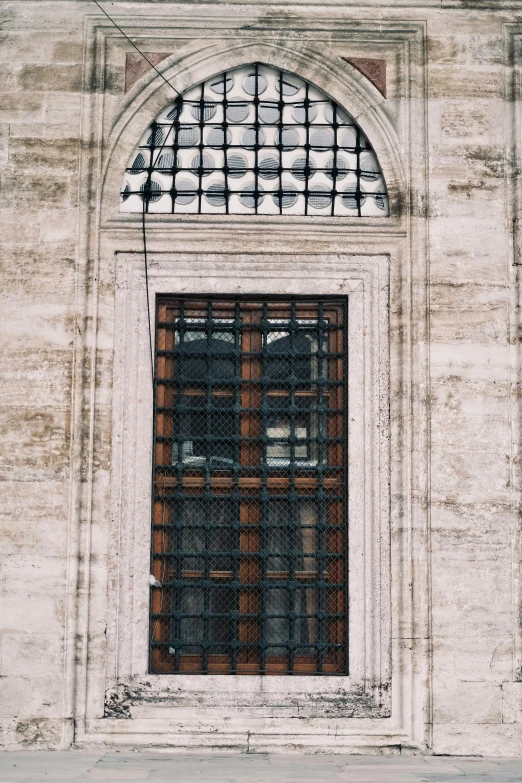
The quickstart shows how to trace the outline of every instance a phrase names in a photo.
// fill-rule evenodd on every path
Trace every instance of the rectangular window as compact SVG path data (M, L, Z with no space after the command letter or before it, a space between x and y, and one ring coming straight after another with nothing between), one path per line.
M346 458L347 302L342 298L211 297L165 296L157 300L152 573L156 583L151 589L150 664L152 673L196 673L347 674L347 469Z

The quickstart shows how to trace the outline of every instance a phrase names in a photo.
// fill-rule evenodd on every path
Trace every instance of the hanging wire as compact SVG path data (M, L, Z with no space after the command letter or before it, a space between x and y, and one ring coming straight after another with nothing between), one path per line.
M147 314L148 320L149 342L151 370L153 393L154 396L154 369L153 346L153 341L151 320L150 307L149 285L148 270L147 244L146 239L146 223L145 218L147 206L147 198L144 193L143 203L142 220L142 227L143 249L145 276L146 294Z
M150 183L152 172L152 166L150 166L149 174L147 182L147 186L143 194L142 229L144 263L145 275L146 298L149 340L153 402L155 401L155 386L153 342L150 307L150 300L148 270L147 244L146 237L146 215L148 208L148 204L150 197ZM130 38L100 4L97 0L92 0L120 33L161 78L173 91L177 97L181 97L179 92L165 77ZM164 565L160 578L160 608L163 608L164 594L165 567ZM152 642L154 637L157 623L154 623L151 628L150 633ZM153 477L151 491L153 497L154 489L154 474Z
M150 309L150 298L148 276L148 265L146 235L146 223L145 216L148 210L148 204L150 197L150 182L152 174L152 168L150 165L147 185L143 194L142 229L146 290L147 309L150 353L152 385L154 395L154 373L153 342ZM172 89L176 96L181 97L179 92L165 77L130 38L110 15L106 11L97 0L92 0L114 26L170 88ZM164 147L166 139L163 143L162 148Z
M97 0L93 0L93 1L103 13L140 55L162 79L176 94L177 96L181 96L179 92L165 77L128 36L110 15L104 9Z

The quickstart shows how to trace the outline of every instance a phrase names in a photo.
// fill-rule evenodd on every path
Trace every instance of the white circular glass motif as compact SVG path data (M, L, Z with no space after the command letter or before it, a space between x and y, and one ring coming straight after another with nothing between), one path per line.
M207 141L210 147L214 149L221 149L225 144L225 139L227 146L230 142L230 132L222 127L218 126L210 129L208 136Z
M142 153L138 153L130 169L131 173L139 173L144 170L146 166L145 159Z
M175 190L176 191L175 198L175 204L186 205L193 202L196 197L196 188L194 184L185 180L176 181Z
M267 157L259 160L259 175L264 179L270 180L274 179L278 176L279 172L279 160L274 157Z
M250 112L250 106L248 103L239 101L231 101L227 107L226 114L228 121L234 123L240 123L246 120Z
M262 103L259 107L259 117L262 122L268 124L277 124L280 120L280 111L277 105L273 104L266 103Z
M297 195L296 190L290 187L285 186L281 192L275 193L273 195L273 199L277 207L283 208L283 209L291 207L296 203L297 199Z
M240 202L245 206L253 209L262 202L264 196L262 190L261 186L258 185L257 190L253 184L244 187L239 197Z
M162 190L161 186L157 181L151 180L152 181L143 183L140 187L140 191L144 199L147 199L147 193L148 195L148 201L152 202L156 202L161 198L162 194Z
M318 152L329 150L333 146L334 140L334 134L332 130L328 128L320 128L313 131L310 135L310 145L313 150Z
M260 95L266 91L267 87L267 79L258 71L249 73L245 78L243 84L245 92L250 96Z
M214 161L212 157L208 154L200 155L196 155L192 160L191 165L191 169L192 173L196 175L207 176L214 170Z
M347 175L349 171L349 165L343 157L337 155L337 160L333 157L328 160L325 166L325 173L328 177L337 181L344 179Z
M234 154L229 156L227 160L228 176L234 178L239 178L243 177L246 173L248 164L245 156L238 154Z
M191 109L192 116L199 122L205 122L211 119L215 116L217 110L216 105L213 101L208 101L207 100L194 104Z
M313 122L317 116L317 108L314 104L306 106L304 102L303 104L297 104L293 111L293 116L296 122L300 124L304 124L307 122Z
M331 205L331 192L327 187L321 186L315 186L310 189L309 198L309 204L316 209L324 209Z
M277 88L283 96L292 96L299 92L301 86L298 79L293 77L289 74L281 73L277 81Z
M199 133L197 128L188 125L184 125L179 127L177 135L177 139L174 133L174 143L176 140L179 147L187 147L194 146L198 143L199 137Z
M214 184L209 186L206 193L206 197L209 203L213 206L222 206L226 204L225 186L221 184Z
M229 92L233 86L233 79L229 76L224 76L219 79L215 80L211 80L210 86L212 91L219 95L222 95Z
M170 173L175 167L179 167L179 163L175 156L173 152L168 152L160 155L156 165L156 168L163 173Z
M252 127L246 129L243 133L241 139L242 145L247 149L252 150L263 145L265 141L265 136L261 128Z
M260 63L253 63L215 76L172 101L146 129L130 157L120 190L120 210L126 212L193 212L205 213L220 212L277 215L289 210L294 215L338 215L349 219L369 215L386 217L390 212L383 174L372 146L353 118L324 93L298 76ZM173 197L162 198L163 192Z
M301 181L306 181L314 176L316 169L314 163L309 159L308 161L306 157L299 157L293 161L291 170L294 177Z
M347 209L354 210L358 210L364 203L366 199L364 194L354 186L350 186L341 194L342 202Z

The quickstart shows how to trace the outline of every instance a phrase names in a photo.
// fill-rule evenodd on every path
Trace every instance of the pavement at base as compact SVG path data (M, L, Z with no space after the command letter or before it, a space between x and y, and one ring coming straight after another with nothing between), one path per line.
M0 783L53 783L87 781L102 783L144 781L167 783L507 783L522 782L522 758L507 759L472 757L336 755L232 754L200 753L193 754L151 751L130 751L126 749L101 751L80 750L58 751L26 751L0 752Z

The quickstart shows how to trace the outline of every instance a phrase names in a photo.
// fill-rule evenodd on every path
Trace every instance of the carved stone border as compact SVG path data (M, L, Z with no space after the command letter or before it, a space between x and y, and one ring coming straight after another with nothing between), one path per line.
M206 77L212 63L234 62L240 57L267 59L312 80L354 114L377 148L396 207L390 220L359 219L342 223L323 220L214 220L164 216L147 222L151 256L177 249L180 254L226 253L229 259L244 253L286 254L319 260L364 256L366 264L382 265L378 258L391 258L389 305L391 342L390 369L391 469L383 478L391 483L391 547L383 549L382 586L370 596L372 622L381 630L370 630L366 647L374 638L386 639L387 606L391 605L391 717L387 698L374 699L376 683L383 688L388 681L387 657L379 646L377 657L359 669L366 676L353 717L347 717L347 701L327 716L330 702L321 683L313 697L317 716L307 730L285 732L282 717L266 715L255 741L256 750L294 748L297 732L301 751L346 752L370 748L426 749L430 742L429 559L427 440L427 348L425 198L425 61L423 24L358 22L337 8L338 18L325 21L312 9L306 9L289 29L288 18L262 26L262 43L259 29L225 14L185 7L177 20L156 15L129 18L125 29L147 51L175 47L178 37L187 45L159 66L181 89ZM193 723L191 730L179 733L187 713L167 705L162 714L162 692L140 668L139 656L130 651L131 667L122 651L123 604L130 593L120 585L141 575L139 558L134 560L121 528L122 486L128 486L133 466L115 456L124 454L126 433L119 420L110 380L119 376L112 357L134 344L128 335L125 348L116 344L115 314L116 254L141 253L140 216L124 219L116 212L121 164L137 134L153 118L157 103L167 103L166 87L155 73L145 75L117 105L105 89L107 54L122 46L118 34L103 17L89 18L85 34L85 92L82 127L82 221L78 267L78 335L76 351L74 439L72 449L73 472L71 483L70 562L69 586L68 669L68 708L75 719L77 743L118 742L215 748L228 741L226 724L217 734ZM387 56L394 66L396 100L386 102L361 74L339 69L338 43L346 56ZM239 729L231 732L232 747L250 749L252 733L241 731L246 712L239 710ZM179 701L180 676L168 676L167 698ZM105 695L109 714L136 714L130 721L103 717ZM148 525L148 498L135 504ZM128 328L138 330L142 346L147 337L143 322ZM292 678L274 678L286 683L285 699L291 698ZM382 600L391 575L391 601ZM107 422L112 416L112 437L107 437ZM240 678L226 678L231 689ZM132 588L132 594L139 603L140 590ZM386 552L391 556L391 570L386 565Z
M511 443L510 457L511 473L510 479L513 580L514 653L513 658L513 681L522 699L522 531L520 525L520 507L522 491L522 476L520 462L521 438L520 434L521 418L520 408L521 370L522 357L520 343L521 319L522 215L522 25L505 24L503 28L505 64L505 94L507 142L506 189L506 213L511 236L509 259L509 356Z
M111 709L128 706L132 717L150 716L152 701L171 708L170 721L183 712L185 734L195 730L187 714L194 700L204 710L209 732L219 731L224 705L231 714L249 709L251 716L243 715L243 731L255 732L253 717L261 710L280 718L282 697L291 690L293 698L284 710L288 721L329 713L327 707L339 717L388 717L390 713L390 678L389 511L388 334L389 268L388 259L317 256L198 254L176 255L156 252L150 266L149 283L152 311L156 293L169 292L262 293L345 294L349 303L349 491L350 673L348 677L321 678L292 676L290 684L288 678L238 677L231 687L230 677L219 675L152 676L147 673L148 641L148 570L150 554L150 475L152 437L150 368L143 259L140 254L117 254L115 322L119 325L115 348L113 427L122 436L113 458L113 512L116 556L110 559L110 571L114 573L120 560L120 582L110 594L111 613L119 612L118 625L109 636L108 658L117 660L118 686L125 698L115 699L111 690ZM110 724L110 732L125 734L130 728L118 722Z

